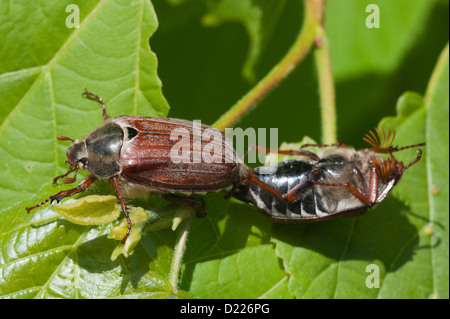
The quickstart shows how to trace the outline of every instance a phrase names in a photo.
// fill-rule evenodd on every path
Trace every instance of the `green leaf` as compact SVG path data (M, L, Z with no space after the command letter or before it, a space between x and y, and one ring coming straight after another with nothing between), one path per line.
M424 102L423 97L419 94L415 92L406 92L398 99L396 107L397 116L383 118L383 119L379 126L387 128L396 129L411 116L413 116L414 112L419 111L423 106Z
M115 221L120 216L120 207L117 203L117 198L114 196L106 196L91 195L82 198L76 201L62 205L57 205L53 206L53 210L62 215L66 219L76 224L83 225L101 225Z
M192 227L184 259L184 269L181 287L202 298L290 298L291 296L286 289L287 275L280 267L273 245L270 240L270 233L271 223L258 213L249 211L248 206L228 201L224 207L223 195L208 196L207 207L212 212L202 219L196 219Z
M325 24L332 48L333 71L337 79L350 78L366 73L387 73L397 67L422 30L434 1L422 0L415 0L413 5L407 0L390 1L386 0L375 1L365 0L349 0L344 7L337 1L330 1L327 5L326 19ZM366 12L366 8L372 4L377 4L379 11L379 28L368 28L365 20L369 18L373 11ZM345 15L345 24L341 21Z
M425 99L427 112L426 123L426 134L427 150L429 155L426 160L428 184L428 193L429 215L430 222L434 229L431 239L431 244L437 244L431 247L431 262L433 266L433 295L442 298L448 298L449 294L449 164L449 73L449 47L448 43L442 54L434 71L428 87Z
M196 0L199 2L204 2L207 8L205 13L201 19L202 24L207 27L216 27L231 22L235 22L239 23L244 27L249 39L249 44L247 56L242 69L242 76L253 83L256 79L256 66L261 58L261 54L273 33L275 27L286 4L286 0L222 0L214 1ZM180 5L186 2L195 2L192 0L167 0L173 5Z
M131 254L141 238L141 233L152 232L159 230L170 228L175 231L181 222L195 213L194 209L191 207L168 205L157 210L151 211L145 211L141 206L130 210L129 216L131 223L131 228L129 236L124 244L118 244L112 254L111 259L113 261L122 253L126 258ZM128 224L125 218L118 226L114 227L110 234L109 233L108 238L122 241L128 230Z
M247 57L243 67L243 76L251 81L255 81L256 77L255 72L255 66L259 59L262 51L272 33L274 26L278 21L281 12L285 5L285 1L275 0L263 1L243 0L221 0L212 4L207 12L202 19L202 23L206 26L216 26L227 22L234 21L240 22L244 26L250 41Z
M168 111L168 105L161 92L161 83L157 75L157 60L149 46L149 38L155 32L158 23L151 2L146 0L124 1L114 0L8 2L0 0L0 94L2 103L0 118L0 295L11 298L41 298L52 297L75 298L109 298L121 296L162 298L177 297L167 279L167 270L157 273L148 270L150 258L145 245L141 245L130 260L111 262L110 257L116 243L105 236L111 231L112 224L97 226L78 226L64 219L46 207L27 215L25 208L57 192L50 187L53 177L67 171L65 163L67 143L55 140L58 135L80 138L102 123L101 109L97 102L81 97L85 87L104 98L110 117L125 114L138 114L165 116ZM65 12L68 4L77 4L80 14L80 28L68 28L65 21L72 12ZM97 193L106 186L95 183L92 192Z

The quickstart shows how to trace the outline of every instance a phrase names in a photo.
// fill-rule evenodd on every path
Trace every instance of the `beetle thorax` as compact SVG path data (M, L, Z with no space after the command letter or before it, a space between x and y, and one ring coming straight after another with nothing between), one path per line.
M81 140L76 140L67 151L67 155L68 161L71 166L76 166L82 169L87 169L93 173L98 178L102 179L117 176L121 170L119 162L120 154L120 150L123 143L124 133L120 126L111 122L107 122L87 135Z
M350 147L341 148L326 150L318 155L323 159L325 159L339 156L349 167L355 167L364 174L368 173L371 161L375 160L375 159L379 158L378 154L372 150L366 149L361 151L357 151Z

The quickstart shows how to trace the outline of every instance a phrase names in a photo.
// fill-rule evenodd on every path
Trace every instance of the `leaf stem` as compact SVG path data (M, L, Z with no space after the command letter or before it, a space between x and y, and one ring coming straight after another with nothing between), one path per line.
M334 83L332 71L330 49L328 39L322 25L317 27L316 40L316 48L314 54L318 76L319 83L321 118L322 130L322 143L326 144L335 143L337 140L337 128L336 111L335 98Z
M324 8L324 0L305 0L305 15L302 27L296 40L291 48L284 57L264 78L259 81L253 89L252 89L224 114L212 125L222 130L235 124L247 113L267 94L291 72L304 58L312 46L316 36L317 26L321 26Z
M178 289L178 283L180 271L182 263L182 260L186 246L186 244L192 219L192 215L184 220L181 227L174 250L173 258L171 266L170 273L169 281L173 288L173 294L177 293Z

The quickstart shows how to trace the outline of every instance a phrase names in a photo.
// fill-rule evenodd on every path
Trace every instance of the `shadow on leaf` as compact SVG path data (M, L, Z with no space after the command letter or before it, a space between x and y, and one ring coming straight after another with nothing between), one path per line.
M376 260L382 261L387 272L396 270L412 258L419 242L419 237L417 229L407 218L411 212L409 207L399 200L391 196L378 206L363 215L354 217L341 217L317 223L309 224L285 225L274 225L273 236L277 240L297 248L312 250L337 262L352 260L363 260L369 262Z

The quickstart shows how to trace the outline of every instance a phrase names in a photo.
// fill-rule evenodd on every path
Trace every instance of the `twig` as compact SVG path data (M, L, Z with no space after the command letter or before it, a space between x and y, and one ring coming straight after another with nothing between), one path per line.
M321 25L317 27L316 44L316 48L314 53L319 81L320 103L322 131L322 144L336 143L337 139L337 127L336 112L335 99L334 82L333 78L329 45L324 28Z
M187 239L189 232L190 227L192 218L192 216L189 216L183 221L181 229L179 231L179 236L178 236L174 251L172 263L171 265L169 281L173 288L174 295L178 290L178 283L179 275L182 264L182 260L186 246Z
M317 27L321 25L322 21L324 6L323 0L305 0L305 16L303 24L296 41L282 60L240 100L216 121L213 125L222 130L235 124L247 113L268 93L288 75L304 58L312 46L316 37Z

